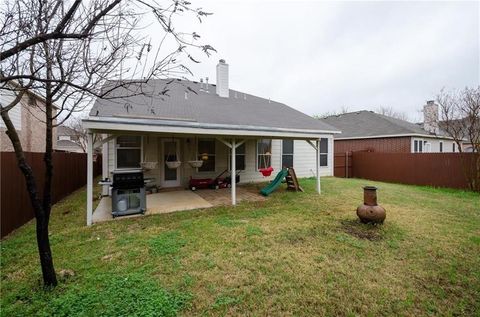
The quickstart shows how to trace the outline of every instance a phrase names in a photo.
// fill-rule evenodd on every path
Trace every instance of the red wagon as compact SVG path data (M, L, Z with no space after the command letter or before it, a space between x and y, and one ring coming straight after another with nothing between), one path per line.
M191 177L189 181L189 187L193 192L197 189L214 189L227 188L231 187L231 176L222 177L229 171L225 170L214 179L210 178L196 179ZM236 173L235 178L237 184L240 180L239 172Z

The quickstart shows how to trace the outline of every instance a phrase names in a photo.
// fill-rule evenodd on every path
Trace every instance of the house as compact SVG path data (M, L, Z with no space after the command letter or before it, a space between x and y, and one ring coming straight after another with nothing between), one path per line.
M20 102L9 111L9 116L17 131L24 151L27 152L45 152L45 144L46 140L45 133L46 127L43 119L45 115L44 107L45 103L45 99L32 91L28 91L22 98ZM0 152L13 152L14 150L10 140L6 133L5 123L0 118ZM3 107L9 105L15 98L15 92L8 90L0 89L0 103ZM56 132L54 128L53 133L53 149L56 145ZM58 109L54 106L54 115Z
M457 138L463 138L462 147L462 151L468 153L475 152L475 144L479 144L480 140L474 141L475 139L479 139L480 136L477 129L471 129L472 120L466 117L461 119L452 120L448 122L446 121L440 121L439 124L440 128L447 129L448 126L450 126L456 135ZM480 118L476 118L477 122L475 126L480 127ZM470 140L470 132L472 135Z
M55 149L59 151L70 152L83 153L85 152L80 143L80 137L78 133L73 129L66 126L62 125L57 127L57 144Z
M122 82L122 87L115 89L105 98L96 100L88 118L83 120L84 127L89 130L89 162L92 146L93 134L103 134L104 178L109 176L113 170L139 168L145 162L152 163L145 175L154 179L155 184L160 188L177 187L186 188L190 178L207 178L216 176L226 169L233 174L240 173L240 183L266 181L273 179L282 166L293 166L298 177L317 177L317 191L320 191L320 176L333 176L333 134L340 132L326 123L315 119L279 102L230 89L229 84L229 65L221 59L216 67L217 83L213 84L176 79L155 79L145 83L131 82ZM92 194L91 163L89 163L87 223L91 225L92 209ZM258 170L271 166L276 171L269 177L264 177ZM178 169L170 169L165 163L172 160L182 161ZM193 168L187 162L197 160L204 161L201 167ZM232 205L236 203L236 185L232 182Z
M447 136L446 133L439 128L438 115L438 106L432 101L428 101L424 108L424 122L421 124L417 124L365 110L335 115L320 120L342 131L340 134L335 135L335 153L342 153L354 151L367 151L401 153L442 152L458 152L458 148L453 139Z

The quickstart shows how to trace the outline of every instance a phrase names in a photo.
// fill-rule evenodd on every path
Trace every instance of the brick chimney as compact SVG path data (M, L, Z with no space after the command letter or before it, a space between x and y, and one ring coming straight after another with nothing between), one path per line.
M229 98L229 84L228 63L227 65L224 59L220 59L219 62L216 67L216 93L221 97Z
M428 100L426 106L425 104L423 109L424 119L424 130L425 130L430 133L438 134L439 132L439 122L438 124L439 110L438 105L432 100Z

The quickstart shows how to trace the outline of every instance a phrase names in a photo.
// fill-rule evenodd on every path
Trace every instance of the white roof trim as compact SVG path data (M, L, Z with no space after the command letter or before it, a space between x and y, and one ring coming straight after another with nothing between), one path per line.
M336 133L340 133L340 131L317 130L296 129L250 126L221 124L207 124L195 122L177 121L168 121L152 119L122 118L112 117L91 117L83 120L83 125L86 129L99 130L103 131L110 130L151 132L187 134L224 135L284 137L297 137L313 139Z
M412 133L408 134L402 134L382 135L368 136L348 137L336 137L335 140L350 140L363 139L384 138L405 137L416 137L429 138L442 139L446 139L453 140L453 138L446 136L433 135L423 134Z

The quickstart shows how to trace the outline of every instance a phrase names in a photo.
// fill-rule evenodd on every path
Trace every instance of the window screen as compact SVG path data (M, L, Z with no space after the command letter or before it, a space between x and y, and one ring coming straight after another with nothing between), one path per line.
M117 168L139 168L141 160L141 147L142 145L141 136L118 136L116 142L117 147L116 150Z
M285 167L293 167L294 146L294 140L283 140L282 145L282 166Z
M202 166L198 168L198 171L215 171L215 140L200 139L198 142L198 151L199 155L198 159L203 161L203 162Z
M270 166L271 166L272 141L271 139L261 139L257 141L257 165L258 169L266 168Z
M326 138L321 138L320 141L320 166L328 166L328 139Z

